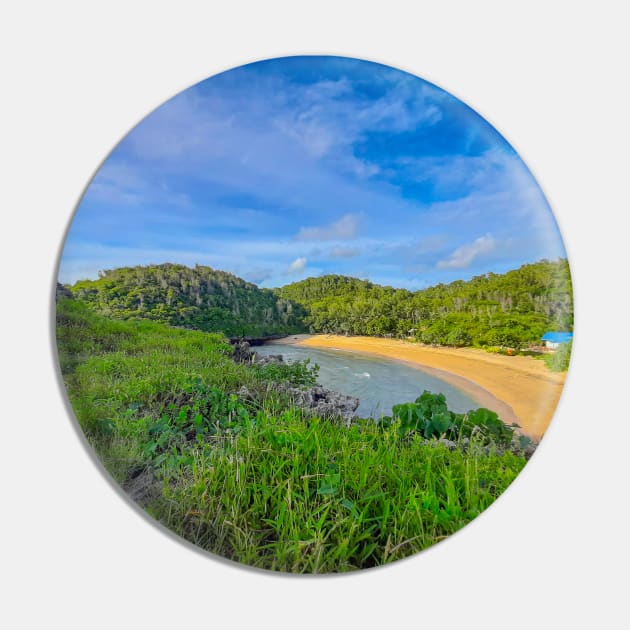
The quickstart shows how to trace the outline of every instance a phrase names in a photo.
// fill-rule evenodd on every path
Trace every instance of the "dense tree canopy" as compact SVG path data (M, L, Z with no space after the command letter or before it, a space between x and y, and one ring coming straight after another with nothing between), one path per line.
M236 335L259 336L305 331L356 335L413 337L424 343L459 346L480 345L523 347L538 341L546 330L572 330L573 318L571 279L567 260L561 259L556 261L543 260L503 274L490 273L413 292L380 285L346 276L330 275L307 279L274 290L262 289L231 274L202 266L191 268L173 264L128 267L102 272L98 280L77 282L72 288L74 296L86 302L99 312L119 318L147 318L179 326Z
M119 268L101 272L98 280L77 282L71 289L75 297L86 302L100 313L121 319L144 318L179 326L212 332L219 331L231 336L263 336L298 332L304 329L303 319L304 313L300 307L266 289L262 289L231 274L198 265L192 268L181 265L167 264Z
M413 336L422 342L456 346L475 345L497 345L519 347L538 341L545 330L572 330L573 320L571 279L567 260L531 263L501 275L492 273L474 277L469 281L457 281L414 292L376 285L364 280L333 275L307 279L276 290L278 295L301 305L308 311L306 322L312 331L347 334Z

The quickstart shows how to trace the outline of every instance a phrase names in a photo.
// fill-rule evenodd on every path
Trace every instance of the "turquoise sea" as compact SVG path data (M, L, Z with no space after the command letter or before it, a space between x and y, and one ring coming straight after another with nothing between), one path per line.
M309 359L320 366L318 381L323 386L360 399L360 405L356 412L357 416L378 418L383 415L390 415L392 406L399 403L414 401L425 389L435 393L444 393L450 410L462 413L481 406L464 392L437 377L422 370L391 359L366 355L343 350L318 349L287 344L276 343L271 345L257 346L252 349L261 355L282 354L286 362Z

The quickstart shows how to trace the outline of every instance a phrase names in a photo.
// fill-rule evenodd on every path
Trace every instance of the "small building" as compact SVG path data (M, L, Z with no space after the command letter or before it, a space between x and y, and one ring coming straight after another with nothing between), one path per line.
M568 343L572 340L573 334L572 332L547 332L541 337L542 343L543 341L545 347L551 349L556 349L563 344Z

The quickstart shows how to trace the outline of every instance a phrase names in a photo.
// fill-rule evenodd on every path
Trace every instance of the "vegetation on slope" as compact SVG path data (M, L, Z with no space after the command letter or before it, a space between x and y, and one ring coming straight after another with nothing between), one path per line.
M545 362L552 371L559 372L568 370L572 349L572 341L568 342L560 345L560 346L553 354L549 354L544 357Z
M122 268L103 272L98 280L77 282L71 289L74 296L102 314L121 319L144 318L183 327L212 332L222 332L230 336L268 336L303 332L412 337L423 343L456 346L498 346L521 349L538 342L547 330L573 330L572 284L567 260L561 259L528 264L504 274L488 273L468 280L442 284L415 292L377 285L365 280L336 275L311 278L273 290L261 289L231 274L200 266L191 269L181 265L168 264Z
M490 505L507 487L526 463L522 457L494 449L495 419L476 416L477 427L466 437L449 434L467 443L465 449L424 437L460 420L446 412L440 398L423 395L414 403L397 407L388 422L359 421L350 428L324 419L307 416L269 385L275 373L264 373L230 360L231 348L221 335L179 329L144 320L118 321L95 314L79 301L60 297L57 312L57 336L60 362L69 397L81 427L112 476L158 520L188 540L209 551L258 567L291 572L338 572L379 565L422 550L458 530ZM238 396L242 385L257 395L243 400ZM298 368L291 378L309 380L311 375Z
M95 310L103 314L120 319L143 318L178 326L212 332L222 332L229 336L266 336L304 331L302 320L304 313L300 307L266 289L261 289L229 273L198 265L193 268L167 263L158 265L127 267L101 272L99 279L79 281L71 289L75 297L87 303Z
M572 330L573 320L571 279L567 260L540 261L503 274L490 273L464 281L457 281L414 292L376 285L367 281L335 275L307 279L275 290L279 296L302 305L308 313L305 322L312 332L344 334L414 336L421 342L453 346L482 345L508 346L518 348L537 342L546 330Z

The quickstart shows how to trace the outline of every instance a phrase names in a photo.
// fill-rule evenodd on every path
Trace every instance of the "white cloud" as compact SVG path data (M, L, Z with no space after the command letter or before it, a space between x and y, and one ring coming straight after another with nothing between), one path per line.
M360 254L360 249L351 247L334 247L330 250L329 255L333 258L351 258L356 256Z
M496 246L496 242L492 235L489 233L484 236L477 238L473 243L459 247L447 259L439 261L436 266L440 269L461 269L469 267L473 260L479 256L490 252L494 250Z
M358 159L353 156L348 156L346 160L348 166L351 171L360 178L369 178L379 173L381 169L377 164Z
M359 225L359 215L355 214L346 214L337 221L327 225L316 227L301 227L295 239L305 241L316 241L335 240L352 239L356 236Z
M287 269L287 273L292 274L296 274L301 272L305 269L307 261L306 257L298 257L289 265Z
M430 126L441 120L442 113L437 104L441 99L441 94L428 86L396 72L380 77L388 83L388 88L381 97L371 98L361 94L354 82L344 77L336 81L321 81L308 87L285 84L281 86L286 101L273 118L273 123L278 130L293 141L297 141L311 156L317 159L336 153L342 152L352 169L353 155L347 148L370 131L398 133L414 129L421 125ZM379 167L366 165L367 171L359 168L358 177L369 176Z

